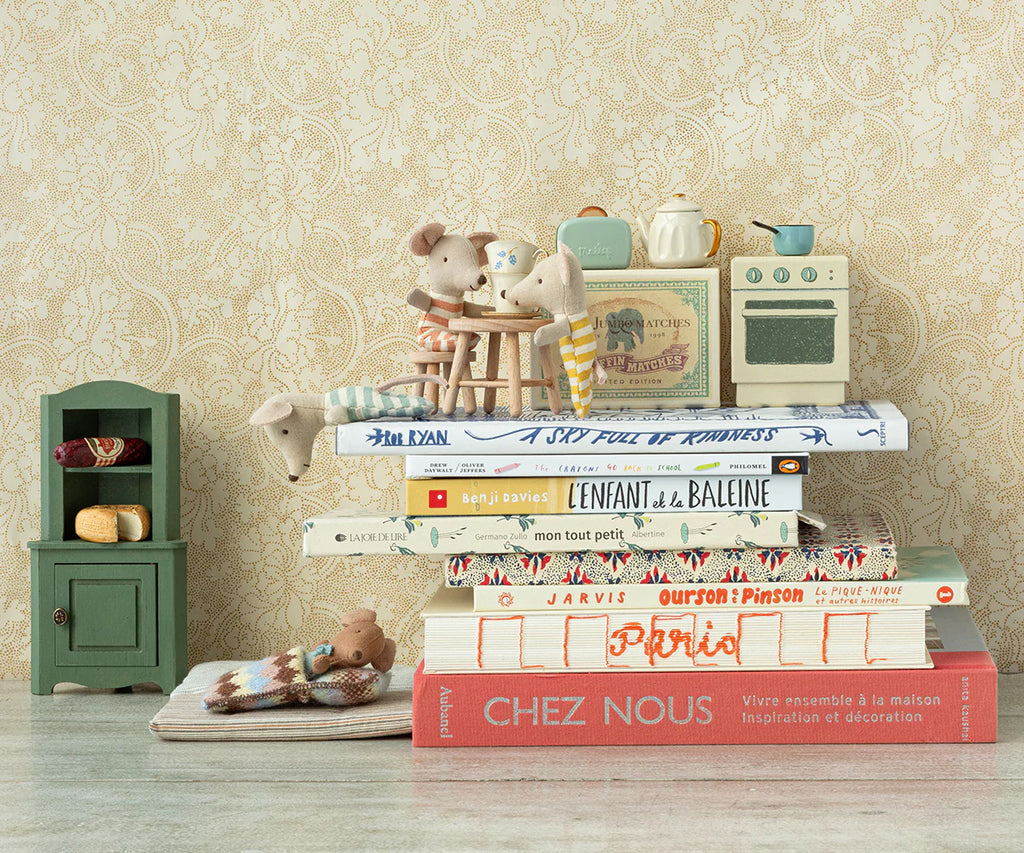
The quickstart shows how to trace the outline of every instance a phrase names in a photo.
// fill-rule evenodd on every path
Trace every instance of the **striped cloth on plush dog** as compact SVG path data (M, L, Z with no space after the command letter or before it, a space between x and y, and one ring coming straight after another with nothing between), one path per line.
M417 332L417 342L423 350L435 352L454 352L456 347L457 334L449 329L450 319L462 317L464 310L464 301L447 302L432 295L430 306L422 316ZM475 347L481 338L474 333L470 338L470 348Z
M329 411L338 407L342 409L331 412L332 423L341 423L361 421L381 417L420 417L434 412L435 404L423 397L377 390L368 386L347 386L326 393L324 398L325 410Z
M587 312L566 316L570 324L571 334L559 339L559 349L568 378L573 406L578 416L583 419L588 414L593 398L593 371L597 348L595 334Z

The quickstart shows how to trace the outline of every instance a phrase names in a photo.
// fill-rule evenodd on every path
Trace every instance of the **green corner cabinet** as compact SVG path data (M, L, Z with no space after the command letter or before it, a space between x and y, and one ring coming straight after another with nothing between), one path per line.
M180 539L180 447L179 398L120 381L95 381L41 397L41 539L31 543L31 691L36 694L52 693L55 684L66 682L101 688L127 688L138 683L156 683L166 694L182 681L186 671L186 543ZM151 510L150 538L139 542L93 543L77 538L74 527L77 511L96 504L140 504ZM70 469L57 464L52 451L67 440L94 437L138 437L150 446L149 463Z

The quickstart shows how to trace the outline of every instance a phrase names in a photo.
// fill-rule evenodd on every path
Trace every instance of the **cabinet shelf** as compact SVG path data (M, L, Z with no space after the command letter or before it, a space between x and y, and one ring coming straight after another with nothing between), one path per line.
M117 551L140 550L159 550L168 547L176 547L181 545L184 540L154 541L150 539L139 541L124 540L113 543L97 543L79 539L73 540L62 540L58 542L40 541L32 541L28 543L29 550L33 550L59 546L63 551L104 551L112 549Z
M115 475L142 474L152 474L153 468L151 464L143 464L139 465L107 466L102 466L78 468L64 468L65 473L69 475Z
M73 521L80 510L98 504L141 504L151 512L151 538L156 541L172 541L180 538L179 395L158 393L126 382L100 381L77 386L62 393L42 396L42 494L43 506L41 540L77 542ZM140 438L150 447L149 463L65 469L52 457L53 449L64 442L83 437Z

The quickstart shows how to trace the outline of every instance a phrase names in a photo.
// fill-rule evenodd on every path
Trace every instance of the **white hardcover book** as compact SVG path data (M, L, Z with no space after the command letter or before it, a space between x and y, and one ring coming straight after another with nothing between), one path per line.
M598 476L627 475L648 476L698 475L704 476L806 475L809 467L809 454L727 453L702 454L698 453L634 454L610 453L595 455L407 455L405 461L405 479L425 479L447 477L465 477Z
M863 401L828 407L803 406L797 407L594 411L585 419L578 419L570 407L558 415L545 411L530 410L512 419L505 408L490 416L479 412L469 417L460 409L450 416L439 414L420 419L378 419L335 426L335 448L338 455L477 454L549 454L726 452L731 453L763 452L780 453L886 450L906 450L908 446L908 422L899 410L889 401Z
M683 548L792 547L798 543L798 521L797 512L678 512L639 514L574 514L479 516L393 516L358 510L336 510L306 520L303 525L303 551L309 557L391 553L414 554L497 554L513 551L567 552L585 550L650 550Z
M716 609L682 608L673 612L638 610L585 613L563 611L489 614L472 611L472 590L442 587L424 610L424 671L437 673L498 672L555 672L627 670L761 669L780 670L807 669L925 668L931 666L925 642L925 607L831 608L807 607L777 607L758 611L745 608Z

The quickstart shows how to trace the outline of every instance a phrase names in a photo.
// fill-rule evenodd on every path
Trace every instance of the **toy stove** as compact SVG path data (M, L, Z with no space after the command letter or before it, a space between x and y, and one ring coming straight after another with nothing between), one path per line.
M849 289L848 258L844 256L767 256L733 258L731 264L732 324L732 378L737 387L736 404L742 407L799 405L839 405L845 402L845 384L849 378Z

